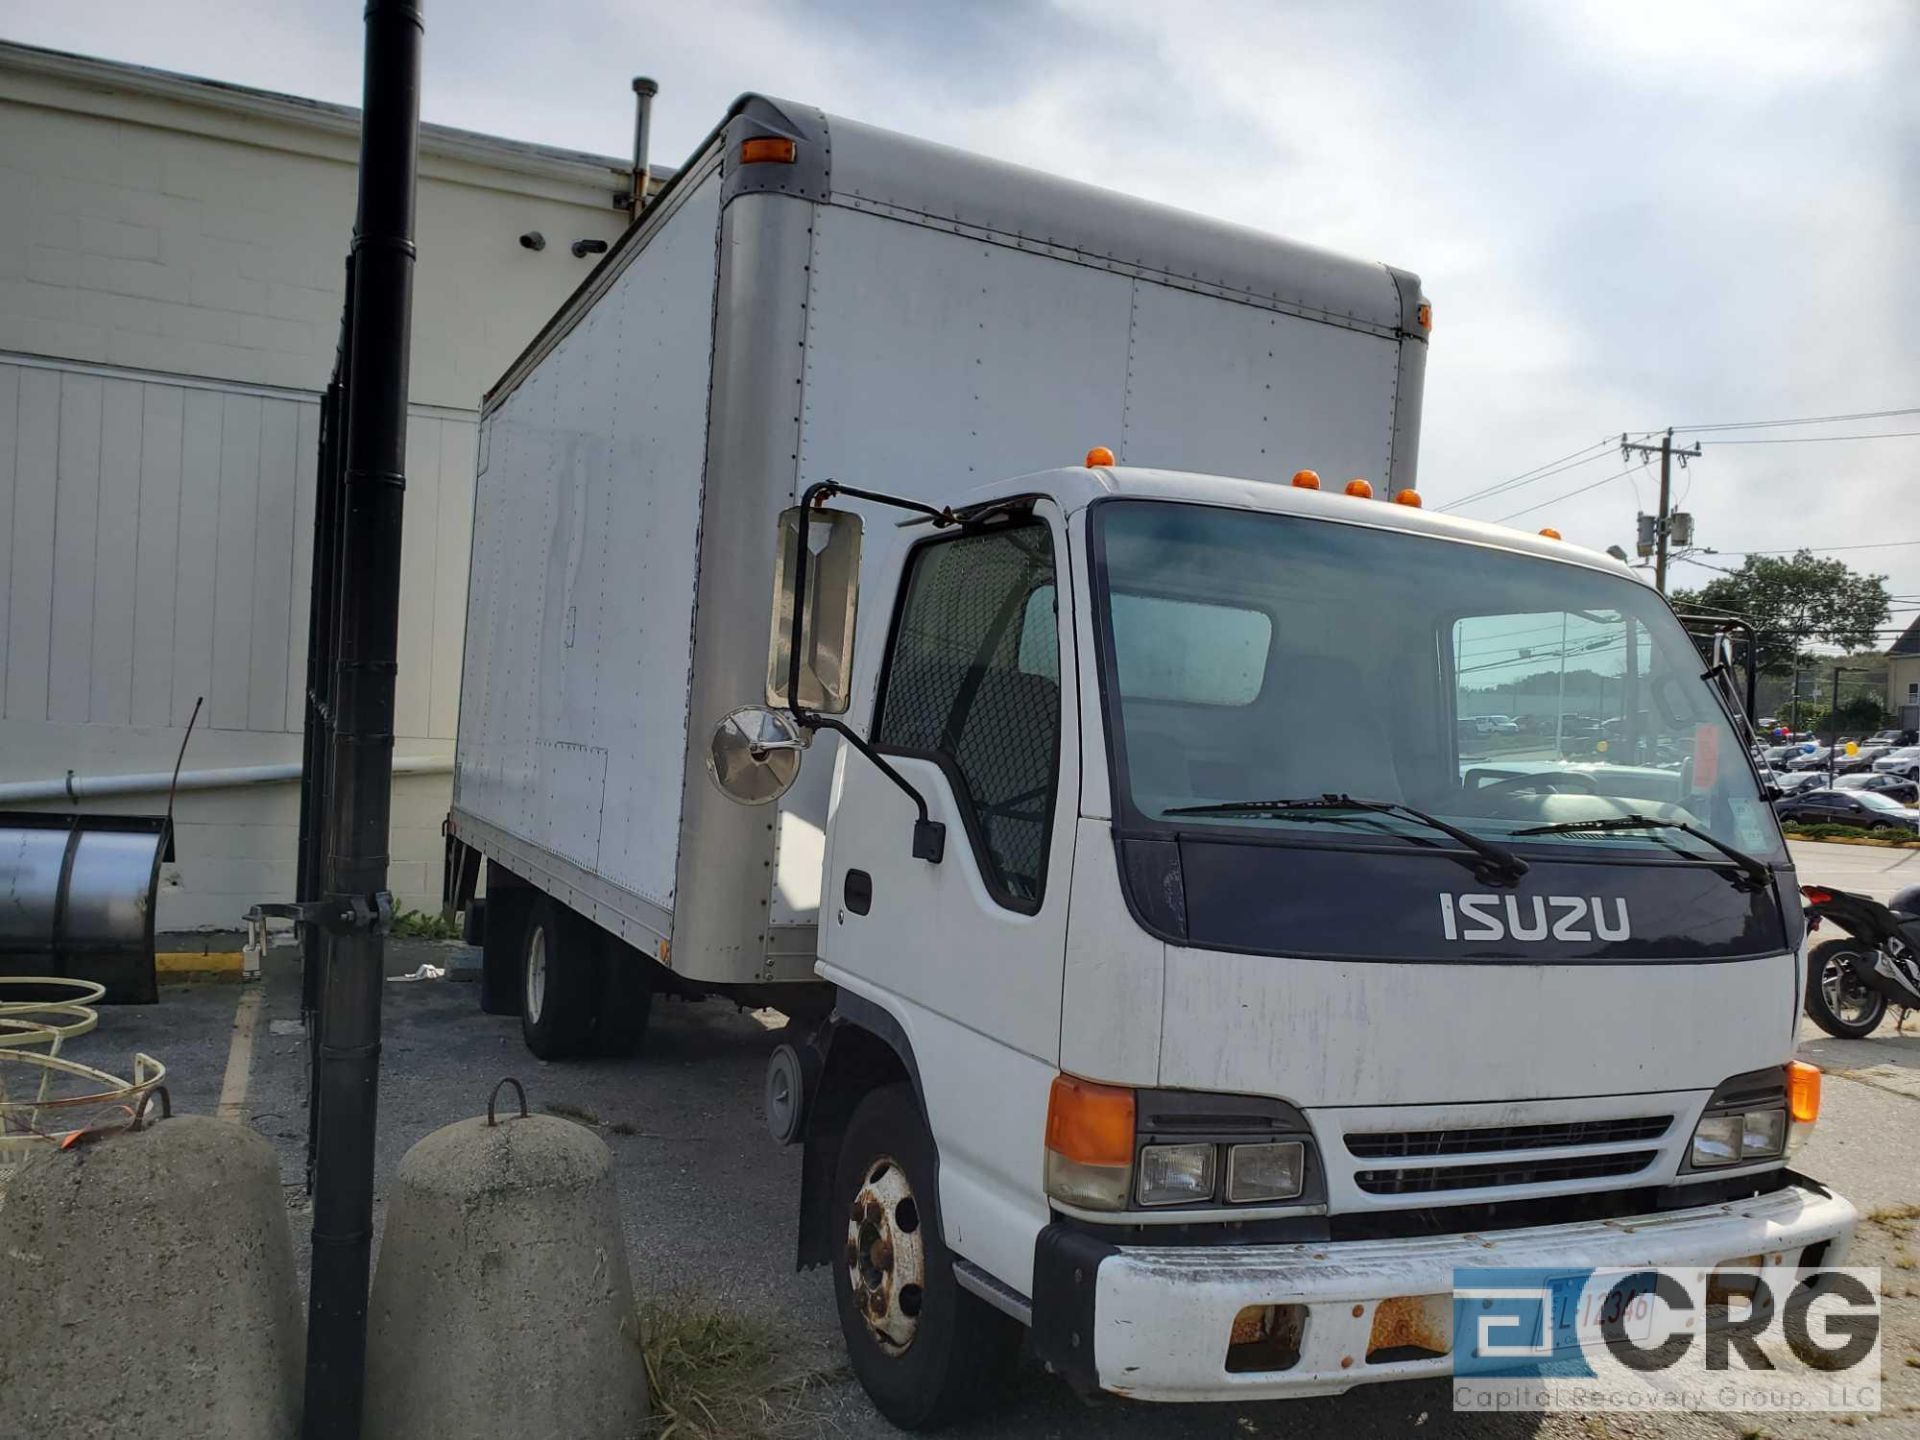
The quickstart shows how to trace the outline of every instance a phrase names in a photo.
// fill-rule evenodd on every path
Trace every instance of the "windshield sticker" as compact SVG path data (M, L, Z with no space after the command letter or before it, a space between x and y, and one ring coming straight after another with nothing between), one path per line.
M1769 807L1762 801L1733 797L1729 801L1733 816L1738 844L1744 850L1766 852L1773 844L1765 818Z

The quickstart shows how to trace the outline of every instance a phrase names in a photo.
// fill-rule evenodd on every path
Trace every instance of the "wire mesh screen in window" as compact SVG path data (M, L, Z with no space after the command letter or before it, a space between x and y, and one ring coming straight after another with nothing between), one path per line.
M915 557L875 735L878 745L945 756L958 769L985 843L982 866L1006 894L1023 903L1038 901L1042 882L1058 748L1060 693L1053 557L1046 525L1027 523L927 545Z

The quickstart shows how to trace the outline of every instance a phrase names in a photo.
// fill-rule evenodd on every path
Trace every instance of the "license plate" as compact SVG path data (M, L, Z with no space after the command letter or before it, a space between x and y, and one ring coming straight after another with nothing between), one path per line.
M1558 1354L1605 1347L1604 1327L1611 1319L1620 1322L1626 1339L1638 1342L1650 1339L1653 1327L1654 1299L1650 1292L1652 1279L1616 1291L1615 1283L1626 1277L1627 1271L1612 1275L1584 1272L1551 1278L1547 1284L1553 1300L1553 1351Z

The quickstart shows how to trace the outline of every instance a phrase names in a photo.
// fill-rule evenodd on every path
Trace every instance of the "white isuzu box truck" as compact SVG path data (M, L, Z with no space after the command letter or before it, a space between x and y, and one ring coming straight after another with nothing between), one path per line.
M1429 313L1414 277L752 96L736 106L485 401L449 866L458 902L486 863L484 1004L515 1013L541 1056L631 1047L656 992L732 995L797 1017L768 1074L769 1125L805 1147L799 1260L830 1266L854 1370L888 1417L928 1427L979 1401L1022 1333L1072 1383L1161 1401L1319 1393L1451 1368L1453 1267L1837 1262L1852 1233L1852 1207L1785 1165L1818 1108L1818 1072L1791 1062L1805 939L1790 863L1731 712L1663 598L1614 561L1558 541L1425 513L1412 487Z

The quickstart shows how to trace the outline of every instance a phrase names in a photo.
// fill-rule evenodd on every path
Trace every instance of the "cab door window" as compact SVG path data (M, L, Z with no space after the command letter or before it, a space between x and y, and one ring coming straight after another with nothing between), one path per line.
M997 902L1025 913L1037 910L1042 896L1058 770L1061 698L1054 559L1050 531L1044 523L1028 520L921 545L911 555L873 732L877 746L939 763L955 792L975 857Z

